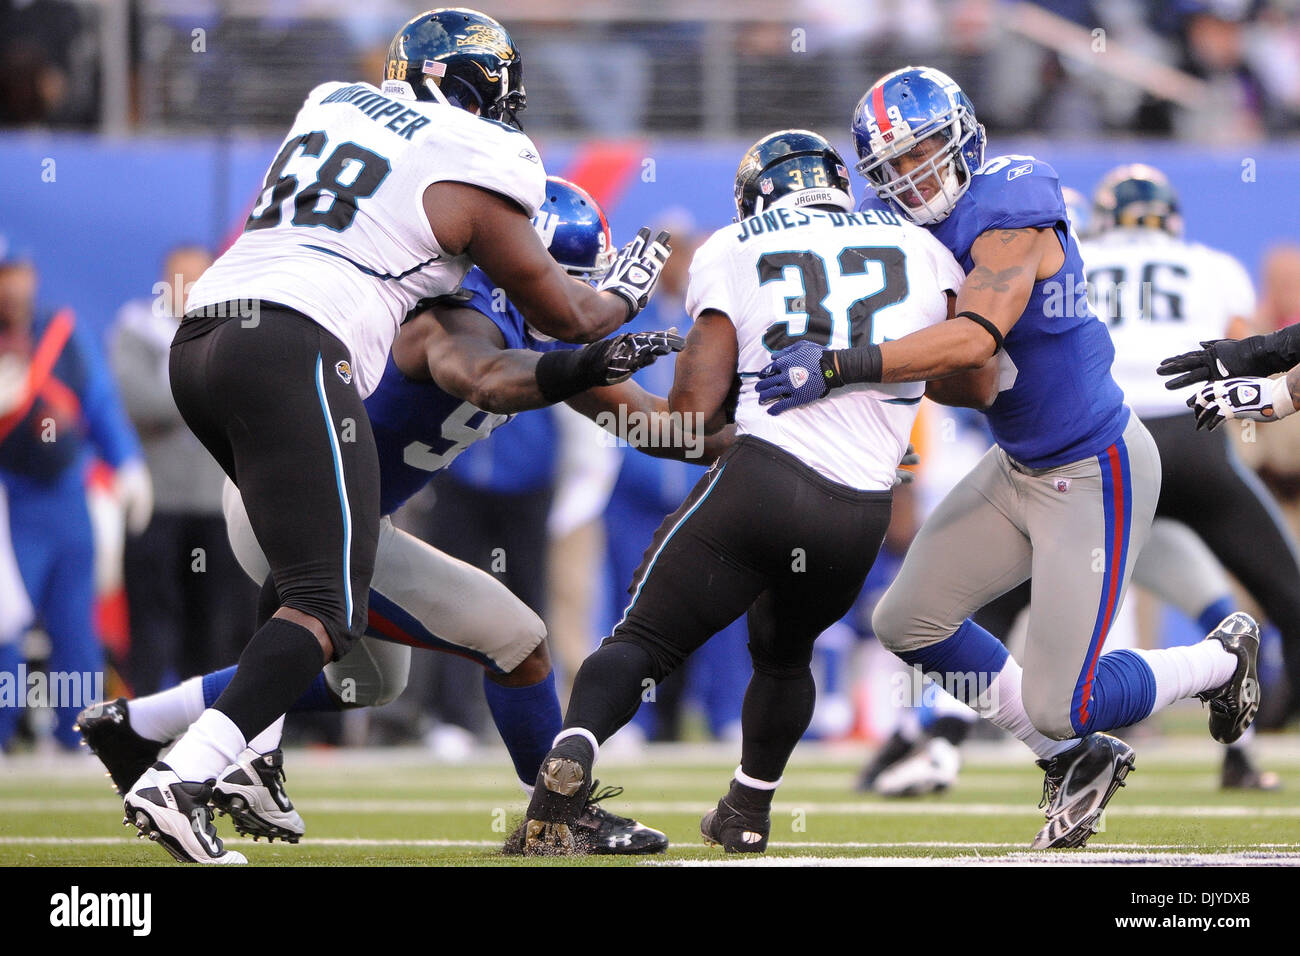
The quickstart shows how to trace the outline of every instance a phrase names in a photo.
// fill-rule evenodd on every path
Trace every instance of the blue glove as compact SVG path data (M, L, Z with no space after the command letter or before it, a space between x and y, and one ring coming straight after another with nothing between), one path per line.
M778 415L790 409L811 403L825 396L835 382L835 372L823 366L824 347L806 340L802 340L774 354L773 361L760 371L756 389L760 404L768 407L769 414Z

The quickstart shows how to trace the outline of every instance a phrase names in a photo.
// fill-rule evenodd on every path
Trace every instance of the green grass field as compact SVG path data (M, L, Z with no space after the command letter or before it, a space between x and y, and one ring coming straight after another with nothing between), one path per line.
M1272 793L1220 792L1217 788L1218 748L1199 736L1137 741L1138 767L1112 802L1104 827L1085 850L1032 853L1026 847L1043 819L1037 807L1042 776L1015 745L971 745L959 785L945 795L913 801L888 801L855 793L851 785L867 749L848 745L800 747L775 804L771 847L765 859L733 857L701 844L698 819L725 790L736 758L731 747L694 745L651 747L636 761L603 761L597 769L604 782L626 787L626 794L606 805L666 831L673 846L658 857L527 860L502 856L497 849L524 809L503 751L490 751L469 765L435 767L422 750L290 751L288 789L307 822L308 833L300 845L256 843L236 836L223 818L220 831L256 865L604 865L840 863L1203 863L1300 865L1300 755L1291 737L1264 739L1259 748L1262 764L1283 774L1284 790ZM121 807L94 759L12 757L0 766L0 865L174 865L168 854L121 825Z

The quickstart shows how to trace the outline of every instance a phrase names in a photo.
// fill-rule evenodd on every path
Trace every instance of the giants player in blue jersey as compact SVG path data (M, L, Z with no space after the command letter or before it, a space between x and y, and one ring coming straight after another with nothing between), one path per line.
M524 410L566 401L590 417L629 423L666 411L666 403L626 379L635 371L684 344L673 332L628 333L581 348L542 337L479 269L473 269L456 294L418 312L402 326L376 390L364 401L379 453L381 513L390 515L466 448ZM526 792L562 722L542 620L491 575L453 559L382 519L366 634L347 656L326 666L294 710L333 710L390 703L406 685L411 646L457 653L482 663L487 702ZM78 723L86 743L102 759L119 791L125 790L230 682L236 668L229 667L144 698L98 705L82 714ZM282 786L281 718L255 739L217 781L212 799L245 834L298 841L305 828ZM583 189L551 176L535 224L554 259L583 281L600 275L613 258L608 226L601 208ZM587 850L598 853L653 853L667 848L664 834L595 806L615 788L607 788L588 803L581 822ZM232 546L246 572L259 583L270 573L236 489L228 482L224 501ZM662 442L648 453L678 458L691 454L683 443ZM703 461L717 453L712 447L696 446Z
M1031 156L1004 156L984 161L984 132L959 85L936 69L907 67L877 80L858 104L852 125L861 171L876 191L861 208L891 208L933 232L967 271L953 319L897 339L834 351L803 340L774 357L757 386L772 415L815 400L848 383L925 381L979 367L995 355L1000 365L999 395L986 411L996 444L926 521L872 619L881 643L1032 748L1045 775L1046 822L1032 843L1035 848L1082 846L1096 830L1103 808L1135 763L1131 747L1101 731L1131 725L1179 698L1197 695L1210 703L1209 731L1224 744L1236 740L1252 721L1258 706L1258 627L1246 614L1232 614L1199 645L1165 650L1101 652L1156 509L1161 473L1157 448L1109 373L1115 352L1105 327L1088 308L1084 271L1054 170ZM1032 576L1032 598L1023 672L996 638L969 618L978 608Z

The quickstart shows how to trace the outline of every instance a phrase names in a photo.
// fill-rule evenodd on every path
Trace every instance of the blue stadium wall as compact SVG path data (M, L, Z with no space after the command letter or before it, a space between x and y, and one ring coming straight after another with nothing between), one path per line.
M0 232L32 253L41 271L41 301L69 305L103 329L121 302L147 294L159 276L164 251L177 243L195 241L218 248L235 235L246 214L279 143L261 139L108 139L77 135L6 133L0 140ZM1231 152L1147 142L1059 143L992 142L989 152L1030 153L1053 164L1064 182L1086 193L1107 169L1121 162L1143 161L1164 169L1182 194L1189 236L1233 253L1256 275L1263 252L1278 239L1300 239L1300 146L1272 145ZM625 241L640 224L654 222L671 209L674 219L689 214L702 231L720 227L732 220L732 180L736 162L748 144L674 141L564 144L540 143L548 170L588 185L606 205L617 242Z

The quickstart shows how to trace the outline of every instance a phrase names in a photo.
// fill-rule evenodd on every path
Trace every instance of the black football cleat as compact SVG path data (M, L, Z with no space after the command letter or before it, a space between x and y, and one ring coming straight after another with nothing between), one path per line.
M285 780L283 751L278 749L264 755L246 747L234 763L217 779L211 800L219 813L227 814L238 832L255 840L264 837L273 842L276 838L297 844L305 831L305 824L290 800L283 786Z
M578 760L569 757L549 756L543 760L526 815L523 850L526 855L566 855L583 853L575 832L577 822L587 805L590 789L587 770Z
M1221 743L1230 744L1236 741L1252 723L1259 708L1260 690L1258 675L1258 658L1260 643L1259 627L1251 616L1242 612L1235 612L1223 620L1205 639L1218 641L1226 650L1237 658L1237 667L1231 679L1223 687L1196 695L1209 704L1209 728L1212 738Z
M133 785L156 761L165 744L142 737L130 727L126 698L120 697L113 701L96 703L85 709L78 715L74 728L80 734L83 744L104 763L117 794L123 797Z
M147 837L163 846L177 861L210 864L243 864L248 861L241 853L226 850L213 825L213 813L209 805L214 781L198 782L182 781L168 765L159 761L146 771L124 797L124 825L135 825L141 838Z
M702 837L707 844L722 846L727 853L762 853L766 850L770 828L770 812L741 808L730 793L719 801L717 807L704 815L700 825Z
M597 805L600 801L621 796L623 787L606 787L597 791L600 782L594 779L591 793L582 812L573 825L575 839L580 847L595 855L641 855L667 852L669 843L665 834L629 818L618 816Z
M1135 765L1133 749L1117 738L1101 733L1092 733L1083 738L1076 746L1050 759L1036 762L1045 773L1043 797L1039 807L1046 807L1046 823L1030 845L1034 849L1083 847L1098 829L1106 805Z
M1221 771L1220 788L1224 790L1247 790L1274 791L1281 788L1281 779L1277 773L1270 771L1261 771L1254 763L1248 752L1241 747L1230 747L1226 749Z

